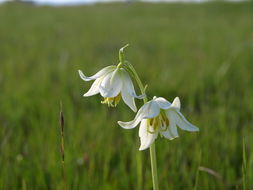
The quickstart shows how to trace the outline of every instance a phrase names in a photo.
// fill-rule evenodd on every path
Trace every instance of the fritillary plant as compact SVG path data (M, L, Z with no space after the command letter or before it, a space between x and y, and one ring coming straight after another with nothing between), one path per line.
M188 121L186 119L180 111L181 105L180 100L177 96L171 103L164 98L154 96L152 100L148 100L146 93L145 94L146 88L144 86L132 64L125 59L124 50L128 45L127 44L119 50L119 64L108 66L102 69L94 75L90 77L85 76L81 70L79 70L80 77L85 81L89 81L94 80L94 81L91 87L83 96L87 97L99 94L105 99L100 103L106 104L111 107L116 107L122 98L126 105L133 111L137 113L134 119L128 122L118 121L118 124L125 129L131 129L136 127L140 123L139 129L140 145L139 151L143 151L149 148L150 152L151 168L152 172L153 190L159 190L156 158L155 141L160 133L160 136L170 140L179 137L177 127L183 130L194 132L199 131L199 129ZM135 103L135 98L144 100L141 108L138 110ZM141 95L136 94L132 80L135 80L141 93Z

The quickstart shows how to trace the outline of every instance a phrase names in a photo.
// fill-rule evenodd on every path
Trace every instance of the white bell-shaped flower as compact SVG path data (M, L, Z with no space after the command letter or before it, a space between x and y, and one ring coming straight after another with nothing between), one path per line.
M79 74L81 78L85 81L88 81L95 80L88 92L82 95L86 97L95 95L99 93L100 93L103 98L104 96L104 101L101 103L108 104L108 106L115 107L119 102L122 96L124 102L135 112L137 111L134 98L142 99L146 95L143 95L137 96L134 87L132 80L128 73L124 68L120 68L116 66L109 66L104 68L98 72L94 75L90 77L85 76L81 70L79 70Z
M130 129L135 127L141 122L139 130L139 135L141 143L139 150L143 150L149 148L151 144L152 144L159 134L164 137L170 140L175 139L173 138L179 137L177 129L177 126L183 130L190 131L199 131L199 129L186 120L184 116L180 113L180 101L178 97L175 98L172 104L165 99L161 97L154 97L153 99L142 106L137 113L133 121L126 122L118 121L118 124L122 127L126 129Z

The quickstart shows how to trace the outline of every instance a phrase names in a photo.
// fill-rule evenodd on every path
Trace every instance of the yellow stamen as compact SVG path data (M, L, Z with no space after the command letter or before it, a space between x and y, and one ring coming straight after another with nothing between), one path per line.
M101 101L102 104L106 104L110 107L116 107L119 102L120 102L121 98L121 94L120 93L115 97L108 97L103 99L105 100Z
M115 104L114 103L115 107L117 106L121 99L121 94L118 94L115 98L115 100L114 98Z
M152 118L148 119L147 126L148 124L147 128L147 132L152 133L150 134L154 134L155 133L157 129L162 132L166 131L168 128L170 123L169 120L164 112L161 110L160 114L154 118ZM150 129L151 127L152 131Z
M152 131L149 129L154 127L150 125L148 125L147 130L148 133L155 134L155 130L153 129Z

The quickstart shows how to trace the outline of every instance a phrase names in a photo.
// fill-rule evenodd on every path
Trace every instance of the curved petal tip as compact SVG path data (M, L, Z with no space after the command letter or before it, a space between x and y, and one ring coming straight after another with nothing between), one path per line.
M176 97L173 101L171 106L179 110L180 110L181 107L181 103L179 97Z
M134 120L132 121L127 122L119 121L117 122L122 128L126 129L130 129L135 128L138 124L139 123L136 124Z
M78 70L79 75L81 79L85 81L89 81L89 78L85 76L81 70Z
M148 148L149 147L140 146L139 151L142 151Z

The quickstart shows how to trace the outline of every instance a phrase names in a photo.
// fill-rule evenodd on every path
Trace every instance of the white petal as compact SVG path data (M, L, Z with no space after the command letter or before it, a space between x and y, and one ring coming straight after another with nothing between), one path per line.
M171 110L169 111L172 116L175 120L177 125L183 130L190 131L199 131L199 129L195 126L193 125L185 119L185 118L180 112Z
M160 97L156 98L153 100L158 104L161 109L169 109L171 107L171 103L164 98Z
M87 92L82 96L86 97L94 95L99 93L99 88L101 81L102 83L103 77L99 77L101 78L96 79L93 83L91 87L88 91L89 92Z
M139 130L139 135L141 143L141 145L139 149L140 151L143 150L144 150L150 147L150 146L154 141L157 138L158 132L152 133L148 132L147 119L143 119L145 120L142 120Z
M117 76L119 77L119 75L121 75L121 73L119 72L119 69L117 68L112 72L112 75L110 81L112 83L114 82L114 80L117 80L118 78L115 78ZM121 77L121 76L120 77Z
M116 97L120 92L122 88L122 80L119 74L120 73L116 73L113 80L111 80L113 73L110 73L105 76L100 85L99 89L101 96L106 97Z
M121 93L122 91L122 97L124 102L135 112L137 111L137 109L135 103L134 97L131 96L126 89L126 88L123 87Z
M137 126L139 123L144 117L146 113L148 108L149 108L149 104L147 103L143 105L138 111L135 117L132 121L126 122L118 121L118 124L123 128L127 129L131 129Z
M181 103L179 98L177 96L173 101L172 105L170 106L176 108L177 110L178 111L179 111L181 107Z
M161 132L164 137L170 140L173 140L174 138L172 134L171 134L169 130L165 130L167 131Z
M131 129L137 126L142 119L143 118L143 114L141 108L137 113L135 117L132 121L126 122L118 121L118 123L122 128L127 129Z
M134 119L134 120L127 122L120 121L116 122L123 128L126 129L130 129L134 128L138 125L141 120L137 118Z
M173 114L171 114L171 112L173 113L174 112L170 110L170 111L167 111L166 114L169 120L169 126L168 130L169 130L171 134L174 138L179 137L176 124L176 120L174 119Z
M121 68L120 70L122 74L123 80L124 85L123 88L127 88L126 89L131 96L135 98L142 99L146 96L145 94L137 96L135 91L134 86L132 82L131 78L125 69Z
M143 105L143 108L145 105L145 110L143 114L143 118L147 119L148 118L153 118L157 116L160 112L160 108L157 103L153 100L150 101Z
M116 67L117 66L108 66L102 69L94 75L90 77L85 76L81 70L78 70L79 74L82 80L83 79L85 81L87 81L94 80L104 75L108 74L108 73L113 71Z

